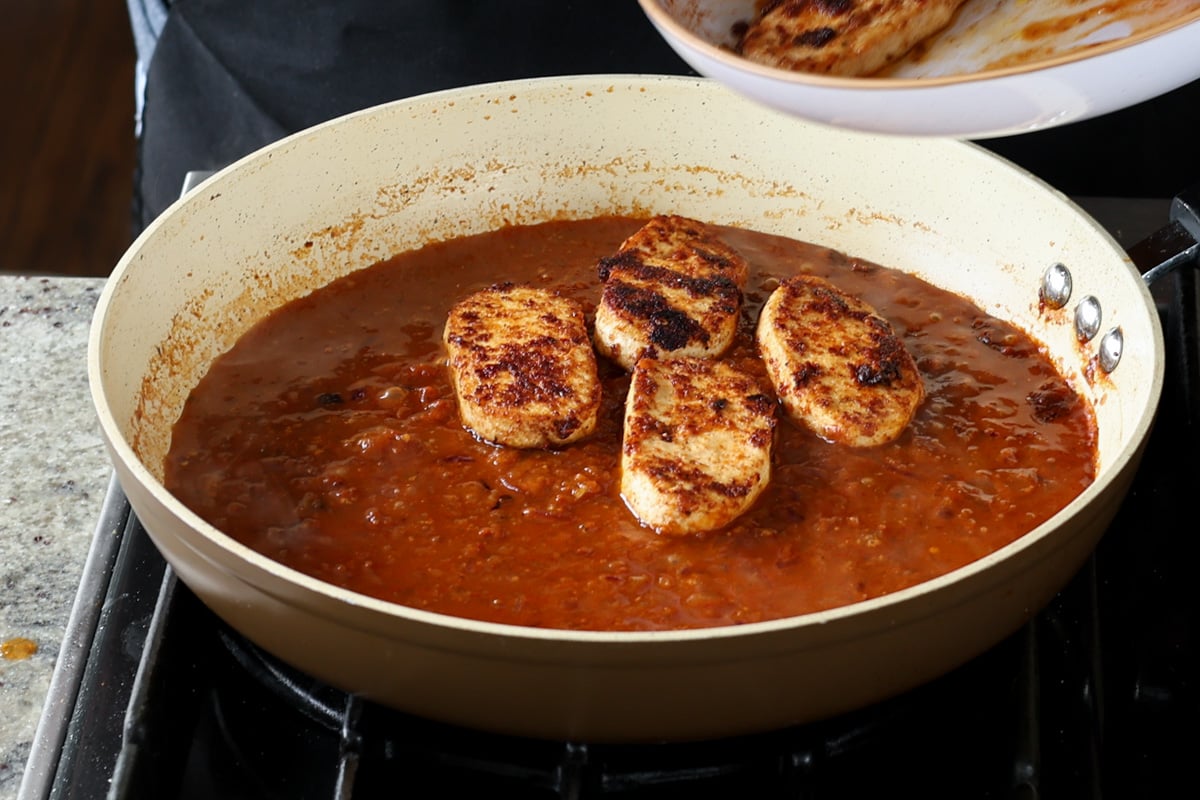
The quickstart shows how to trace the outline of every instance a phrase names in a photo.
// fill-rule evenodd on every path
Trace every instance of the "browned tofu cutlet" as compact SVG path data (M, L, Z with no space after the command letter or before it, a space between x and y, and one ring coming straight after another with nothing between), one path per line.
M769 66L798 71L845 76L869 75L898 60L918 43L946 27L965 0L778 0L769 4L746 29L739 43L740 53L749 60Z
M642 359L635 366L626 403L621 461L621 494L638 521L663 535L680 535L711 531L729 524L750 507L770 481L776 403L759 380L722 361L704 358Z
M913 358L890 325L868 303L841 291L828 281L810 276L797 276L784 280L763 306L756 333L759 350L782 406L793 419L830 441L861 447L883 444L897 438L908 425L924 397L923 381Z
M660 215L653 218L623 242L616 257L600 260L601 280L607 280L606 262L618 265L623 257L634 255L640 262L658 265L693 278L727 277L739 288L743 288L749 273L748 261L721 239L711 226L699 221L678 215Z
M601 398L597 367L587 330L584 312L578 303L542 289L500 283L469 296L451 308L444 334L451 380L458 399L462 424L481 439L518 448L558 447L586 437L594 429Z
M718 356L730 347L736 331L748 265L741 256L718 238L711 227L694 219L664 214L651 220L623 243L616 254L601 259L597 269L604 286L595 317L595 342L598 352L628 370L642 357Z

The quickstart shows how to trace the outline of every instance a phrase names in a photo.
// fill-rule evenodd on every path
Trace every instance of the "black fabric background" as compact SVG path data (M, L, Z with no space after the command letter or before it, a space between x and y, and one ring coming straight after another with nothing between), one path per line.
M463 85L518 78L607 72L695 74L666 46L633 0L472 2L468 0L374 2L370 0L184 0L175 3L149 66L141 150L141 223L146 224L176 198L187 170L218 168L284 135L349 112L407 96Z
M175 199L188 169L216 169L282 136L345 113L411 95L468 84L523 77L610 72L695 74L667 47L633 0L474 2L470 0L339 0L180 0L174 4L150 64L140 151L136 216L143 227ZM1159 98L1105 117L1047 131L980 142L1071 194L1166 197L1200 178L1200 155L1196 135L1200 121L1200 86L1200 81Z
M1120 111L1069 125L1017 136L981 141L984 146L1026 168L1068 194L1125 197L1169 197L1200 180L1200 81L1195 81L1176 90Z

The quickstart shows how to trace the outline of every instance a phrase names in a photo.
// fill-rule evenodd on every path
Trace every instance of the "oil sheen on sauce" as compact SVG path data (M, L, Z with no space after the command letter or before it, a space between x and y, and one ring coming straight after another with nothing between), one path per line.
M425 247L352 274L280 309L260 323L215 363L190 397L175 430L166 465L167 487L187 505L230 536L304 574L380 599L451 615L528 626L599 630L658 630L739 624L802 614L883 595L951 571L1005 545L1053 515L1095 479L1095 422L1092 413L1027 335L962 299L904 274L810 244L734 228L721 229L752 266L737 343L726 357L762 374L752 339L758 309L781 277L800 271L821 275L873 305L890 320L918 362L928 394L913 423L897 442L863 450L827 443L786 420L779 424L772 482L750 511L724 530L696 537L661 537L641 527L622 502L617 489L622 410L628 377L601 359L604 401L596 434L560 451L518 451L479 442L461 427L445 366L441 334L449 307L468 293L501 280L553 287L594 310L600 291L595 267L642 221L612 217L506 229Z

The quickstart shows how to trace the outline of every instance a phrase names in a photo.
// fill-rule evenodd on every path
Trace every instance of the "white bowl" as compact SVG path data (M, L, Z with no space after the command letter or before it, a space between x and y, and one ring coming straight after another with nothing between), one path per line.
M1162 0L1158 2L1083 0L969 0L947 29L933 37L919 54L889 68L886 75L858 78L817 75L761 66L733 53L735 24L751 19L756 0L639 0L650 21L678 54L700 74L714 78L735 91L778 110L824 124L876 133L979 139L1017 134L1076 122L1127 107L1170 91L1200 76L1200 3L1195 0ZM1029 36L1033 30L1041 31L1034 42Z

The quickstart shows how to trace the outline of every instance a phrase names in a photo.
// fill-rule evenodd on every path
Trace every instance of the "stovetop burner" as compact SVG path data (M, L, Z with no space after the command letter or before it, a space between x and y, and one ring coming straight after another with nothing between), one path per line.
M928 798L1157 797L1190 782L1191 764L1200 742L1200 701L1194 683L1200 669L1196 632L1200 608L1189 592L1200 549L1185 493L1196 491L1198 358L1197 293L1194 271L1184 270L1154 284L1167 338L1168 377L1159 417L1134 485L1093 557L1066 588L1031 623L990 651L936 681L883 703L827 721L753 736L704 742L628 745L533 740L476 732L392 711L327 686L271 657L218 620L172 575L113 482L80 593L104 602L78 604L51 693L57 713L46 714L30 761L22 798L325 798L367 800L373 798L478 795L537 798L786 797L826 798L913 794Z

